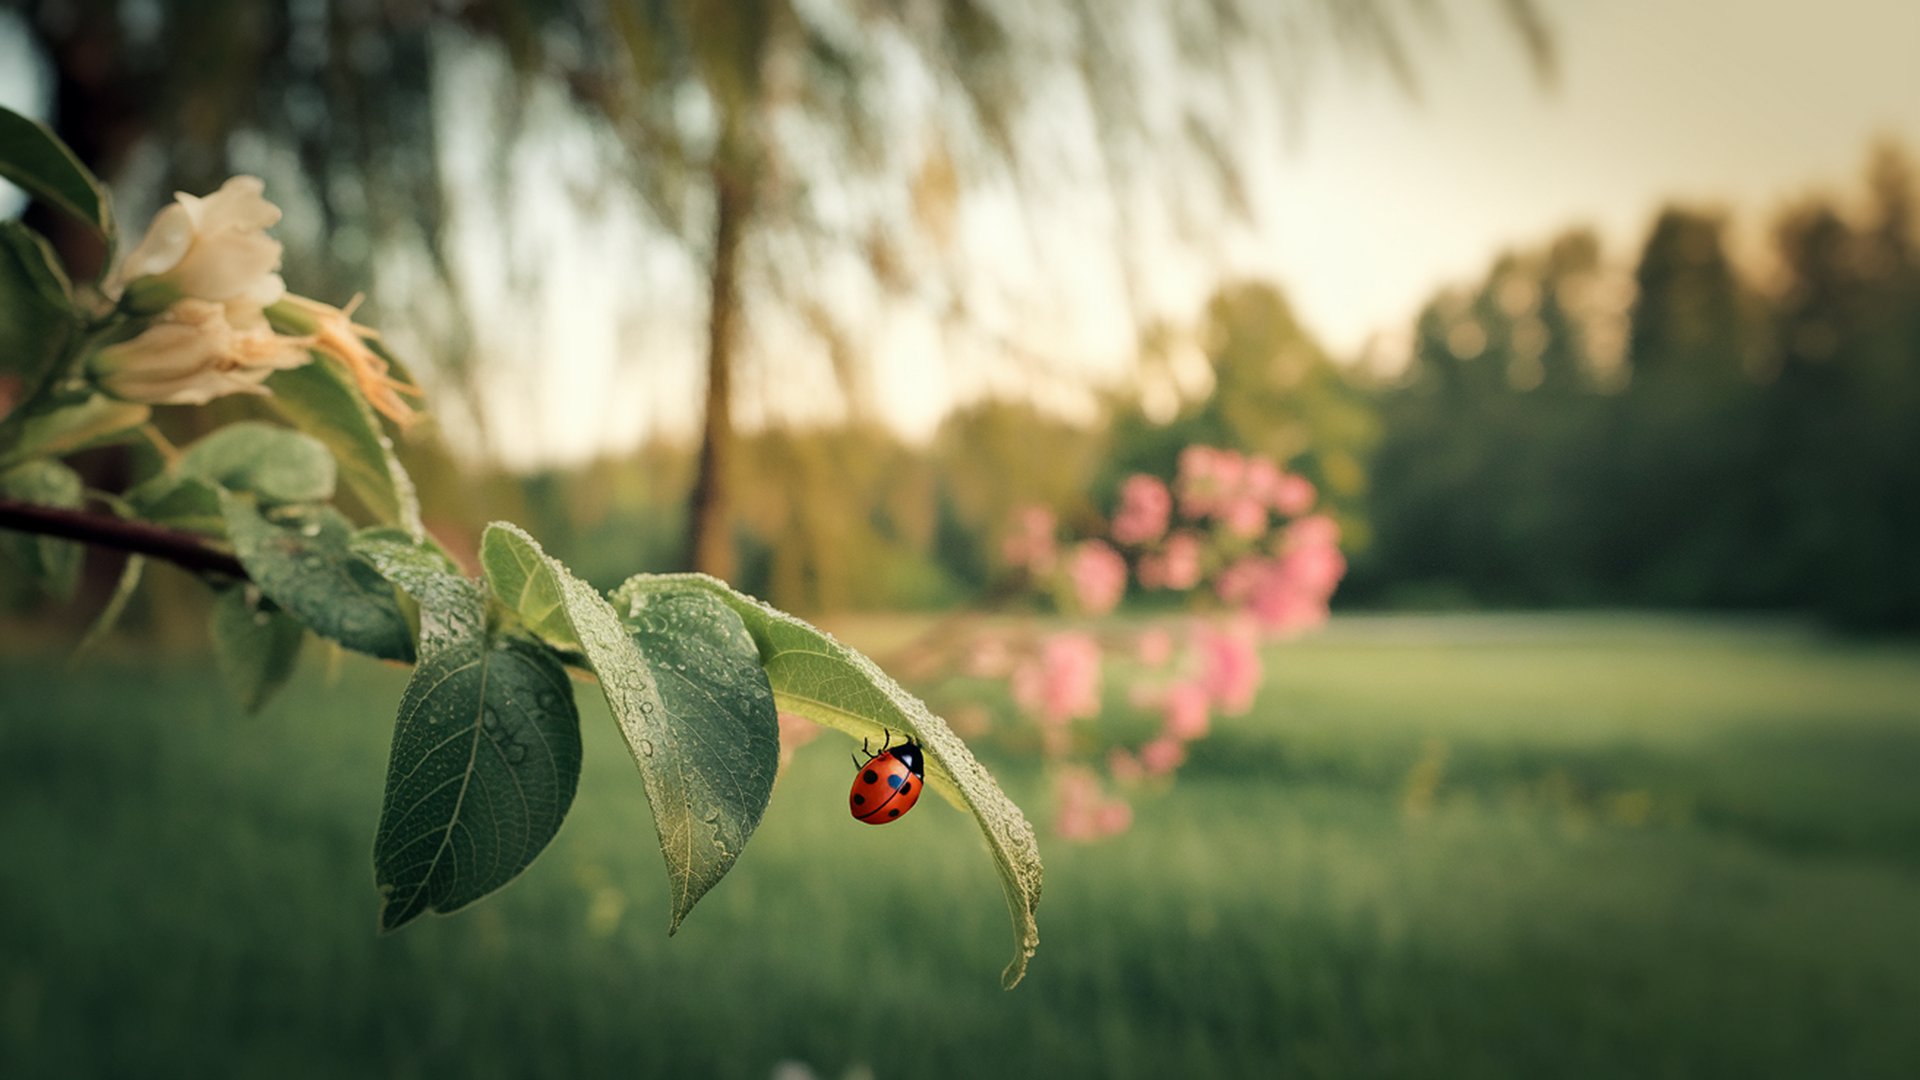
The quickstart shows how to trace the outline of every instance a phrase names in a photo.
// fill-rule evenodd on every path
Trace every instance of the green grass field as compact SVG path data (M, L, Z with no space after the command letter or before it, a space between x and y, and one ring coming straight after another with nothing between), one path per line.
M380 937L369 857L391 717L406 673L349 658L331 681L315 653L290 691L258 718L241 717L203 663L122 653L63 676L55 652L0 659L0 1075L766 1076L787 1061L824 1076L1916 1076L1920 1062L1920 648L1836 642L1787 629L1659 619L1439 617L1342 621L1317 639L1276 649L1256 715L1221 723L1171 790L1139 800L1134 831L1092 848L1041 838L1048 869L1040 950L1026 984L1008 994L996 982L1011 945L996 880L969 822L937 801L896 826L872 830L846 817L847 745L829 736L800 751L743 861L670 940L662 869L641 789L596 692L579 687L589 760L563 833L516 885L470 909ZM1017 800L1044 817L1042 777L989 746L985 755Z

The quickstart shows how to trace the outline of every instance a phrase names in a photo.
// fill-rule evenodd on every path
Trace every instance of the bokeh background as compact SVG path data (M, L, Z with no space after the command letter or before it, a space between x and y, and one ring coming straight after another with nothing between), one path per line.
M1021 988L998 990L1005 916L971 825L941 805L881 831L844 817L845 741L826 736L797 750L750 852L672 940L645 801L596 694L580 694L588 762L568 825L519 883L468 911L379 937L368 856L400 670L310 647L290 693L248 718L217 683L192 583L157 570L110 643L69 667L66 654L113 587L118 557L98 552L64 601L0 566L0 1071L8 1075L1888 1075L1920 1071L1920 456L1920 8L1894 0L1578 4L1572 0L1128 0L1124 2L561 0L7 0L0 4L0 102L45 119L111 186L136 229L175 188L204 193L237 171L266 179L293 290L360 309L411 362L435 415L402 445L437 536L467 554L488 519L514 519L596 584L691 565L809 617L900 669L969 739L1038 825L1048 869L1040 954ZM1131 829L1086 845L1050 827L1053 778L1006 690L925 657L955 620L1020 635L1063 618L1011 589L1001 541L1032 505L1091 532L1132 473L1169 477L1191 444L1268 455L1316 484L1350 564L1325 628L1267 648L1257 705L1194 743L1176 780L1135 793ZM25 213L80 268L104 255L0 183L0 213ZM98 487L123 485L144 463L112 449L81 462ZM238 407L162 410L181 441ZM1123 631L1167 614L1136 595L1102 623ZM1127 670L1109 666L1106 713L1128 730ZM0 362L0 408L20 385Z

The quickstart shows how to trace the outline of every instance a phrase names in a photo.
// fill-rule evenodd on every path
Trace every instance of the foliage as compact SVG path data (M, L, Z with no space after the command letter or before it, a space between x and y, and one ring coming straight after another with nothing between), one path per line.
M1654 223L1628 281L1608 272L1590 235L1571 233L1543 249L1504 257L1475 290L1441 295L1423 314L1410 369L1377 395L1385 437L1374 459L1369 505L1378 541L1355 568L1360 594L1377 599L1443 591L1484 604L1596 603L1810 609L1857 629L1920 627L1920 569L1906 554L1920 545L1920 363L1920 257L1913 210L1920 193L1904 157L1889 147L1874 157L1864 200L1810 200L1782 215L1775 228L1779 273L1764 281L1743 270L1728 252L1725 215L1669 207Z
M288 293L279 274L281 245L265 231L281 217L257 178L233 177L208 197L180 194L121 260L74 284L27 227L8 222L0 310L48 313L26 351L31 389L0 424L0 519L5 552L56 593L71 592L81 556L74 535L165 558L202 573L215 594L211 627L216 665L246 710L259 710L289 679L307 634L376 658L415 665L399 706L373 854L384 929L464 907L509 883L551 844L575 797L584 756L569 667L597 678L641 774L671 886L670 934L735 864L763 818L782 753L776 701L854 732L889 732L923 742L940 788L980 823L1006 885L1018 946L1003 983L1018 984L1036 945L1041 863L1027 822L946 726L867 661L799 621L707 579L634 577L612 603L511 524L490 525L480 547L483 580L473 581L422 527L416 495L389 437L416 417L403 371L351 311ZM0 174L116 239L104 191L44 128L0 110ZM60 458L101 440L139 440L159 449L158 467L119 492L91 491ZM222 424L178 451L148 422L153 409L196 409L233 396L266 397L289 427L248 419ZM143 578L135 556L100 621L107 626ZM84 513L88 497L113 509L114 517Z
M1097 193L1121 219L1109 249L1130 280L1164 249L1151 236L1199 247L1208 231L1249 213L1248 179L1258 168L1246 116L1299 98L1329 52L1381 70L1407 90L1418 85L1418 47L1443 25L1448 5L1430 0L1219 0L1198 6L1179 0L1037 6L973 0L908 5L784 0L585 3L522 0L426 7L219 0L155 8L139 18L116 0L18 0L27 25L51 65L68 135L87 139L81 156L118 181L142 145L164 146L158 187L201 190L233 170L297 161L286 180L316 209L315 254L432 329L455 389L478 387L461 313L484 301L453 272L453 194L469 188L500 210L556 187L542 169L529 184L517 162L570 142L587 160L567 185L599 221L638 220L643 237L686 258L694 280L693 318L707 343L702 448L686 513L688 558L695 569L732 575L732 402L740 369L768 354L790 363L796 345L829 369L851 408L866 407L859 343L878 339L886 319L844 302L849 289L920 307L959 355L994 365L1010 352L1026 368L1039 339L1021 329L1060 295L1044 288L1008 288L1007 255L966 242L970 217L1014 193L1023 227ZM1553 70L1552 44L1534 0L1493 0L1542 77ZM508 228L489 238L508 251L506 281L519 293L538 272L533 240ZM1002 349L1002 309L1016 311L1011 349ZM458 114L446 108L452 86L471 87Z
M1304 477L1286 472L1270 458L1195 444L1182 451L1174 485L1146 473L1125 481L1110 520L1102 520L1096 535L1062 546L1054 513L1042 506L1027 507L1004 541L1001 556L1021 586L1084 618L1109 615L1130 589L1152 597L1155 614L1119 633L1085 626L1036 636L993 628L949 635L939 643L947 667L1005 684L1054 773L1057 830L1065 838L1086 841L1115 835L1131 825L1132 806L1116 792L1163 787L1211 728L1213 715L1242 716L1252 708L1264 675L1258 646L1324 623L1329 600L1345 571L1337 523L1316 510L1317 491ZM1109 706L1101 689L1105 671L1124 670L1132 678L1125 709ZM1142 712L1159 715L1144 737L1135 716Z
M649 808L599 696L579 687L585 766L570 821L534 871L487 903L384 940L368 933L367 843L388 747L382 724L408 673L376 665L306 665L264 719L241 718L192 665L142 649L105 653L84 678L48 682L59 650L16 648L0 658L0 955L6 958L0 1056L17 1076L356 1075L764 1076L802 1062L821 1078L899 1068L898 1033L912 1033L915 1077L1379 1075L1608 1078L1658 1071L1705 1077L1796 1075L1907 1078L1919 1067L1920 807L1910 780L1920 765L1920 649L1834 640L1788 626L1700 618L1542 615L1355 618L1311 638L1262 649L1269 676L1256 707L1196 746L1178 784L1119 843L1048 846L1046 952L1016 995L955 971L987 968L1007 943L989 860L939 856L977 843L973 823L936 805L880 830L814 808L845 799L849 762L837 738L802 748L781 778L751 853L673 940L658 933L669 885L633 848ZM1046 792L1029 754L968 738L1023 806ZM900 617L841 620L841 637L878 656ZM973 680L915 685L933 698L980 693Z

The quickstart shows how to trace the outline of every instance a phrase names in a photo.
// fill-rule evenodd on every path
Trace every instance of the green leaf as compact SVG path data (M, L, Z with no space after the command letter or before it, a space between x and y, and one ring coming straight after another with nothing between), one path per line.
M67 278L43 237L15 220L0 222L0 371L39 381L74 341L81 327Z
M293 674L305 635L304 627L283 612L255 585L241 584L218 591L210 618L216 665L245 712L257 713Z
M49 308L63 312L71 320L75 318L71 282L52 247L44 236L16 220L0 221L0 243L15 261L23 283L37 300Z
M421 611L420 659L401 703L374 852L377 882L384 898L381 925L391 931L427 911L451 912L505 885L534 860L556 833L574 797L581 761L579 723L565 669L551 649L526 639L496 635L488 629L484 594L474 582L447 572L430 549L374 539L362 547L388 577L413 597Z
M578 646L598 678L644 781L669 877L672 933L699 899L728 872L756 828L769 799L778 760L778 724L772 694L744 625L726 606L693 590L648 598L625 624L601 595L575 577L514 525L494 522L483 537L481 559L494 594L531 626L565 625L555 643Z
M736 591L706 575L638 575L613 593L617 609L632 610L656 593L698 589L714 595L739 614L755 642L781 711L798 714L857 738L879 743L889 734L917 742L925 752L928 785L975 818L995 859L1015 932L1016 951L1001 980L1008 989L1020 982L1039 941L1035 912L1042 888L1043 870L1032 826L948 726L865 656L801 620Z
M272 395L267 402L298 428L323 442L337 459L341 482L383 522L396 524L415 537L423 533L415 489L372 409L363 401L350 376L336 360L317 352L309 364L276 374L265 383Z
M83 556L81 545L76 542L0 529L0 548L51 594L62 599L72 596ZM84 504L83 481L73 470L56 461L35 461L0 474L0 497L46 506L77 510Z
M225 535L225 522L217 486L198 479L181 476L170 470L153 477L127 492L125 498L141 518L169 527L216 535Z
M328 501L334 493L336 473L335 460L323 442L298 432L267 424L243 421L226 425L194 443L182 455L177 467L182 476L196 478L231 491L254 493L262 505Z
M142 555L132 554L127 557L108 601L74 649L72 659L77 660L86 655L108 636L119 621L142 579L146 560Z
M423 565L456 576L465 576L464 569L431 534L414 537L397 526L373 526L356 531L353 541L354 549L372 558L374 551L391 557L391 550L380 547L387 544L398 545L413 552L410 558L424 560ZM376 565L383 565L376 558Z
M0 423L0 469L34 457L59 457L118 439L147 421L151 410L146 405L123 402L97 394L72 399L29 401Z
M561 576L553 571L548 558L530 536L525 544L511 543L504 538L497 542L483 538L482 565L490 590L536 635L559 647L575 653L582 651L572 618L566 608Z
M112 236L110 204L101 185L65 144L43 125L9 109L0 106L0 177L15 183L31 195L57 207L93 227L104 239Z
M271 520L263 515L251 497L222 492L220 499L228 535L243 566L270 600L309 629L348 648L383 659L410 661L414 658L411 630L391 587L372 564L351 549L351 525L331 508L315 507L282 510Z

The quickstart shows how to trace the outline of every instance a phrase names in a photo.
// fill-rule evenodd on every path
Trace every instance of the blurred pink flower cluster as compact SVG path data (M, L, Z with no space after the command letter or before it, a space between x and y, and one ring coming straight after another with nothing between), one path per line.
M1126 830L1133 812L1118 790L1164 781L1186 763L1189 745L1211 733L1215 717L1242 716L1252 708L1264 675L1259 645L1324 623L1330 599L1346 570L1337 523L1314 511L1318 495L1312 483L1266 457L1196 445L1181 452L1173 485L1141 473L1125 479L1105 537L1084 537L1063 548L1053 512L1039 506L1022 511L1002 549L1007 561L1074 614L1097 617L1112 613L1125 597L1130 577L1140 590L1188 593L1190 610L1130 633L1101 635L1081 629L1044 636L1020 659L997 639L975 649L975 674L1007 673L1015 702L1040 730L1042 751L1057 765L1057 824L1062 837L1090 841ZM1102 673L1118 671L1134 682L1125 698L1134 709L1158 715L1153 734L1133 746L1100 737ZM1108 665L1108 649L1131 653Z
M1069 735L1067 726L1072 720L1097 718L1101 708L1102 651L1099 644L1090 634L1070 632L1048 636L1041 644L1038 655L1017 666L1012 673L1012 691L1015 702L1040 725L1043 743L1050 754L1067 751Z
M1251 540L1267 531L1270 511L1296 518L1311 509L1318 495L1311 483L1302 477L1285 472L1274 460L1263 456L1245 456L1233 451L1195 445L1187 447L1179 456L1177 484L1181 514L1193 519L1212 519L1232 535Z
M1096 773L1084 765L1069 765L1060 769L1056 780L1057 830L1064 839L1086 842L1102 839L1125 831L1132 824L1133 812L1129 803L1105 791Z
M1032 506L1023 509L1017 516L1013 529L1003 542L1001 555L1010 566L1026 570L1037 577L1051 573L1058 559L1055 539L1056 521L1053 513L1044 507Z
M1249 553L1235 560L1221 573L1214 587L1223 603L1249 613L1266 633L1287 634L1321 625L1327 617L1328 602L1346 570L1346 560L1338 548L1339 532L1337 524L1323 514L1300 519L1283 530L1270 551Z

